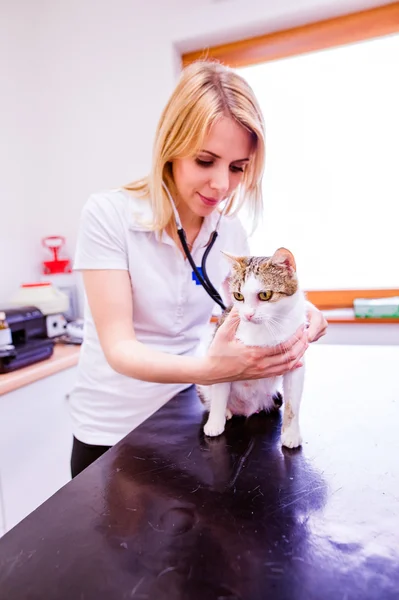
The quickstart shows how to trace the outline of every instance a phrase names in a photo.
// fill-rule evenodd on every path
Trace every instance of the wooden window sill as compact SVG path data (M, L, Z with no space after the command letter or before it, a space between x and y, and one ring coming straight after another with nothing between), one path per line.
M75 366L78 362L80 346L56 344L54 348L53 354L50 358L6 374L0 374L0 396L7 393L15 390L61 371Z

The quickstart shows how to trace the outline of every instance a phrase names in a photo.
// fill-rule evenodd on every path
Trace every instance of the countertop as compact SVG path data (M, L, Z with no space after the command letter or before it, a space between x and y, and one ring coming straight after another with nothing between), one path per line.
M120 600L124 599L189 600L391 600L399 598L399 381L398 375L399 347L313 345L309 348L301 420L304 445L294 452L280 447L281 413L231 419L222 437L207 440L201 431L206 416L193 387L177 396L9 532L0 541L0 588L6 600Z
M54 348L53 355L49 358L31 365L6 374L0 374L0 396L4 394L15 390L21 387L32 383L50 375L52 375L60 371L74 366L78 363L80 346L74 345L56 344Z

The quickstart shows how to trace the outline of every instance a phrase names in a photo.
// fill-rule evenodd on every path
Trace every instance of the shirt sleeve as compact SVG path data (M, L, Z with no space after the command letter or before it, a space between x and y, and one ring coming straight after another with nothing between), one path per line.
M128 260L126 244L126 236L122 213L116 199L112 200L105 195L97 194L90 196L83 208L80 218L74 264L74 270L95 269L109 269L128 270Z

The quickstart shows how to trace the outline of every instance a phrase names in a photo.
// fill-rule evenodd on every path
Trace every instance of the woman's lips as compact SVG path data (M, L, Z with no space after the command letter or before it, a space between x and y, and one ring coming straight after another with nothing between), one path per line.
M210 198L206 197L199 193L198 194L203 203L207 205L208 206L216 206L219 202L219 200L218 199Z

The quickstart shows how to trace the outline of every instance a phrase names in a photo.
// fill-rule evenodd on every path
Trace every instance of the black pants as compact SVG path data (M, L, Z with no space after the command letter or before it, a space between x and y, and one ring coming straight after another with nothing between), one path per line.
M96 460L110 448L110 446L102 446L85 444L74 437L73 440L73 445L71 457L71 472L72 478L76 477L82 471Z

